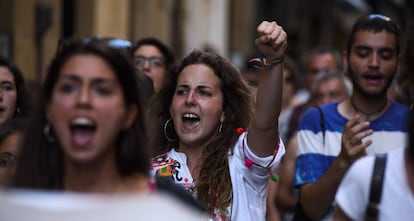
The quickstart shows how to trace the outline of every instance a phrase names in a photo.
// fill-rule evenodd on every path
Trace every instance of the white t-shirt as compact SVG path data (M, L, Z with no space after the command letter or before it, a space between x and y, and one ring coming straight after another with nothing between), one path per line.
M273 156L259 157L253 154L248 147L246 138L247 133L243 133L239 138L234 148L234 154L229 154L229 168L233 190L232 195L232 205L227 208L232 221L258 221L265 220L267 190L267 186L271 173L275 171L276 167L280 164L281 159L285 152L284 144L281 139L278 151L273 161ZM166 176L171 176L176 183L191 192L193 191L194 185L192 177L186 162L186 154L173 149L166 154L159 156L153 159L151 171L153 175ZM245 148L245 153L247 157L257 164L264 166L270 165L267 168L254 165L248 169L245 164L245 157L243 151L243 145ZM213 217L217 220L221 220L220 217Z
M389 152L387 158L381 201L379 207L379 220L387 221L392 220L404 221L405 220L409 221L414 220L414 197L408 185L406 170L404 164L404 148L399 148ZM364 220L366 207L369 201L369 195L374 162L375 156L367 156L354 163L348 171L341 183L336 196L336 203L351 220Z
M170 196L160 192L152 193L122 193L112 194L61 192L55 191L21 190L15 190L9 189L4 191L0 190L0 220L3 221L115 221L136 221L140 220L161 221L171 220L190 221L210 221L209 217L183 204Z

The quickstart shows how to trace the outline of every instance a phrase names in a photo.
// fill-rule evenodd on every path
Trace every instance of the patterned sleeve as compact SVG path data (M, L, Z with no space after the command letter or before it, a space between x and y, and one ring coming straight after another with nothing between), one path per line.
M169 154L165 153L157 156L151 159L150 175L152 176L156 176L161 170L163 168L169 168L167 167L170 163L171 165L171 158L167 155Z

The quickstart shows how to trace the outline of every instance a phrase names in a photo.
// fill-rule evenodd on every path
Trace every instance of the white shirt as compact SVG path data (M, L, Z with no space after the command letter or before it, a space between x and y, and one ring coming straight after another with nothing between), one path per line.
M408 185L406 170L404 164L404 148L399 148L389 152L387 158L381 201L379 207L379 220L387 221L389 220L410 221L414 219L414 197ZM374 156L368 156L359 160L353 164L342 181L336 196L336 203L351 220L364 220L366 207L369 201L369 194L374 162Z

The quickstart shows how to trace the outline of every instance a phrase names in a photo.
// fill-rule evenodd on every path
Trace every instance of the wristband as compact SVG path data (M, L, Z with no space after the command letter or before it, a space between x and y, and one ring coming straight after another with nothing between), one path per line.
M264 58L254 58L249 60L249 64L258 69L263 70L267 70L274 66L275 66L283 62L283 59L279 59L270 61L267 61L266 58L262 57Z

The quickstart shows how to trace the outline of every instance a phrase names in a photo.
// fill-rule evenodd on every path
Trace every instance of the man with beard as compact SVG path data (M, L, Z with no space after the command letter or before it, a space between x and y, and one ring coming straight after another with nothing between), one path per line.
M394 148L400 148L406 146L407 133L406 122L408 115L408 107L387 99L387 93L398 67L399 43L399 31L396 24L388 17L377 14L372 14L358 19L352 29L348 42L347 51L343 54L346 59L347 73L353 84L353 89L351 97L342 101L321 106L322 114L315 107L308 110L301 120L298 132L298 150L296 162L295 185L300 187L299 203L297 207L297 214L301 214L313 220L330 220L332 216L334 198L339 185L345 173L355 160L363 156L387 152Z

